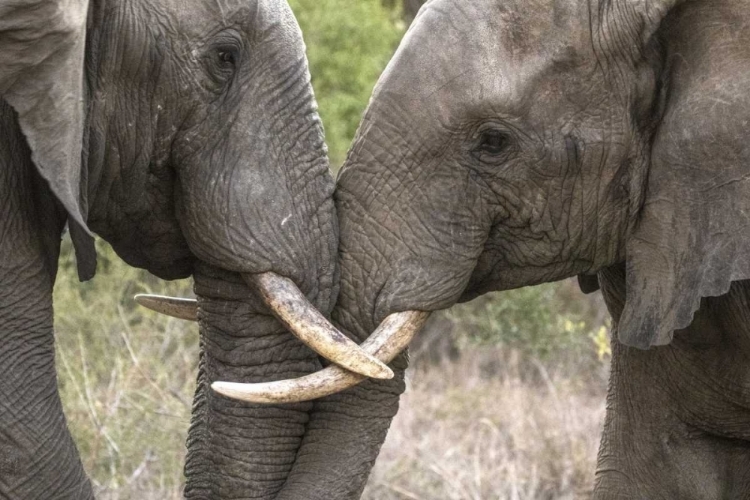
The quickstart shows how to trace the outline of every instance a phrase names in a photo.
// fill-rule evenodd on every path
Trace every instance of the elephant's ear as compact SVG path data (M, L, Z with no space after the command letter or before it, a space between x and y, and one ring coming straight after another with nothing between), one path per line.
M702 297L722 295L727 292L732 281L750 278L750 145L746 136L750 115L750 58L745 50L725 50L729 46L748 47L750 36L728 30L701 29L697 22L716 23L710 13L691 11L686 5L670 22L668 28L666 76L668 100L652 146L651 161L644 204L637 223L626 244L626 302L619 324L619 339L626 344L642 348L670 343L674 330L689 326Z
M0 0L0 94L16 111L21 128L32 151L32 159L38 170L68 213L72 226L76 226L76 249L79 262L79 273L82 278L91 274L90 250L92 242L86 223L86 206L81 197L81 160L84 120L84 90L83 73L88 0Z
M579 274L577 278L579 287L582 293L586 294L590 294L600 290L599 281L597 275Z

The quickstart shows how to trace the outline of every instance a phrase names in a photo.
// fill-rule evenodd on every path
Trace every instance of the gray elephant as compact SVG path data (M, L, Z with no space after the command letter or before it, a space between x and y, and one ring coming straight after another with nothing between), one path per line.
M614 321L613 364L594 495L595 499L742 499L750 497L750 330L750 231L750 2L731 0L545 0L520 2L492 0L432 0L423 7L378 84L339 179L336 197L340 226L341 293L333 317L358 340L400 318L409 328L389 341L371 336L364 345L386 361L429 313L485 293L579 276L585 289L600 287ZM404 355L392 364L398 375L394 381L372 381L315 402L319 410L347 401L352 409L348 416L315 412L309 425L321 442L334 435L340 444L329 456L320 480L307 487L309 499L357 499L403 392ZM302 379L234 388L237 396L252 400L292 400L331 393L362 380L335 367Z
M266 381L313 372L322 366L318 354L361 373L387 379L393 372L333 328L319 311L329 312L337 295L337 224L323 133L310 83L301 32L285 0L170 0L161 2L113 0L0 0L0 374L0 497L12 499L91 498L93 493L65 423L56 384L52 315L52 295L62 232L68 222L82 280L94 275L96 259L90 230L104 237L125 261L169 280L193 275L199 306L191 318L200 320L202 352L185 468L187 498L271 498L283 489L298 454L309 453L303 442L312 403L273 407L239 403L210 391L209 384L218 380ZM184 304L147 296L142 300L162 310L184 309Z

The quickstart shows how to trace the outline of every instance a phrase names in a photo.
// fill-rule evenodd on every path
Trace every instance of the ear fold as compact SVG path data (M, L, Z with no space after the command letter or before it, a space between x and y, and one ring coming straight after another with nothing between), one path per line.
M80 174L83 122L83 72L86 19L89 0L4 0L0 5L0 95L16 110L21 128L32 150L32 159L72 218L85 228L84 212L80 202Z
M596 13L598 25L594 30L595 36L602 37L609 41L605 43L600 39L597 44L603 47L613 48L620 53L613 56L631 55L640 52L640 48L647 43L659 27L662 21L673 8L685 1L683 0L601 0L595 4L599 9Z
M582 293L586 294L590 294L600 290L599 281L597 275L578 274L577 278L579 287Z
M664 116L655 136L644 205L638 222L627 243L627 298L619 326L619 339L626 344L642 348L670 343L674 330L689 326L702 298L727 293L732 281L750 278L750 151L746 137L747 125L750 121L750 61L746 52L725 49L730 46L747 46L750 35L728 30L701 29L701 24L741 27L722 18L717 10L701 9L692 4L682 9L671 19L663 34L667 45L668 98Z
M87 254L93 242L86 226L86 206L81 201L81 159L84 119L84 96L83 73L88 0L3 0L0 4L0 94L17 112L19 123L31 149L33 162L56 196L64 206L76 228L77 240L77 255ZM91 263L83 264L83 275L91 275Z

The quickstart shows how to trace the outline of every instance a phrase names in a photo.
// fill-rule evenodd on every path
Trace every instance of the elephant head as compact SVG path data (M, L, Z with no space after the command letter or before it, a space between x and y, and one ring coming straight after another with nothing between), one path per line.
M68 217L82 278L92 277L95 266L90 229L106 239L125 261L169 280L194 275L199 307L188 315L200 320L202 353L188 446L186 497L191 498L268 498L281 490L301 447L311 403L274 407L237 403L209 390L215 380L262 381L300 375L321 368L317 354L294 338L298 337L319 353L345 366L378 377L393 376L390 370L330 326L322 315L330 311L337 295L337 225L324 136L311 86L301 33L286 0L170 0L162 2L113 0L8 0L0 3L0 94L4 101L0 115L9 147L1 150L3 170L33 164L45 183L35 184L41 201L7 230L13 238L28 230L28 241L48 241L48 256L38 256L54 272L62 226ZM13 473L28 488L24 497L55 489L52 478L63 477L76 499L90 495L61 415L52 370L46 369L47 392L18 405L18 412L41 408L26 424L34 439L17 440L19 422L8 408L0 412L9 439L0 439L1 455L21 457ZM54 450L68 449L64 459L34 463L33 456L40 443ZM32 394L21 380L0 384L7 394ZM43 331L45 355L51 356L51 325ZM0 496L20 491L0 482ZM0 318L31 313L8 308ZM50 295L48 281L33 296ZM0 296L10 297L11 284L3 283ZM27 349L4 343L4 353ZM46 296L44 309L51 318L51 298ZM18 215L5 209L3 223ZM2 246L3 252L22 252Z
M378 83L338 181L336 199L340 225L341 292L332 316L355 337L363 340L383 321L410 313L409 329L420 313L442 309L492 290L504 290L581 275L584 287L592 289L592 274L622 266L626 299L615 317L619 342L641 348L669 344L675 330L689 326L702 297L725 294L734 280L750 279L750 258L742 249L750 234L750 202L747 169L750 152L742 135L750 115L748 68L746 2L544 0L531 2L431 0L423 7ZM393 382L367 381L354 389L322 399L316 405L329 410L329 418L309 425L335 429L333 410L359 400L358 416L330 463L348 467L350 481L327 477L309 498L354 498L359 492L397 405L405 359L402 355L394 366L400 376ZM316 379L310 398L328 394L362 380L334 368ZM259 391L311 386L308 379L237 390L238 395L255 401ZM380 353L385 360L404 339L394 338Z

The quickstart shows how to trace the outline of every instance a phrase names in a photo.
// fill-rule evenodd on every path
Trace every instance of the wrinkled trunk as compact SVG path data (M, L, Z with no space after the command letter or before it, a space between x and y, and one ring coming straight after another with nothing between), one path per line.
M188 458L184 469L188 480L185 492L187 498L217 500L236 497L241 492L243 498L271 499L281 490L291 469L304 435L311 403L269 406L244 403L224 398L210 389L210 383L219 380L266 381L299 376L318 370L320 366L317 356L294 337L269 313L255 292L248 288L240 276L204 266L195 274L195 291L199 298L201 343L201 358L191 426L188 441ZM316 303L325 310L329 307L327 299Z
M0 469L0 498L55 498L75 500L93 498L92 492L65 421L57 388L53 326L52 291L59 247L59 235L65 220L65 214L57 205L45 182L41 180L29 160L30 156L26 142L15 124L14 115L4 102L0 100L0 159L0 193L7 195L0 203L0 337Z
M368 379L354 388L315 401L301 448L286 485L276 500L355 500L360 497L385 438L392 419L398 411L399 396L405 390L404 375L407 364L407 354L403 354L389 364L396 376L388 381ZM334 323L361 344L372 331L358 326L351 313L346 301L334 310ZM342 285L342 297L346 287Z
M394 416L398 412L399 396L405 390L404 373L408 363L408 355L402 354L389 365L396 375L390 380L378 380L368 379L353 388L315 401L301 448L286 485L276 500L354 500L360 497ZM360 259L379 254L372 246L383 241L367 238L368 227L351 211L342 210L338 204L341 239L339 262L341 267L340 293L332 317L335 325L360 344L373 332L385 315L376 317L375 307L382 282L391 270L384 263L381 269L364 268Z

